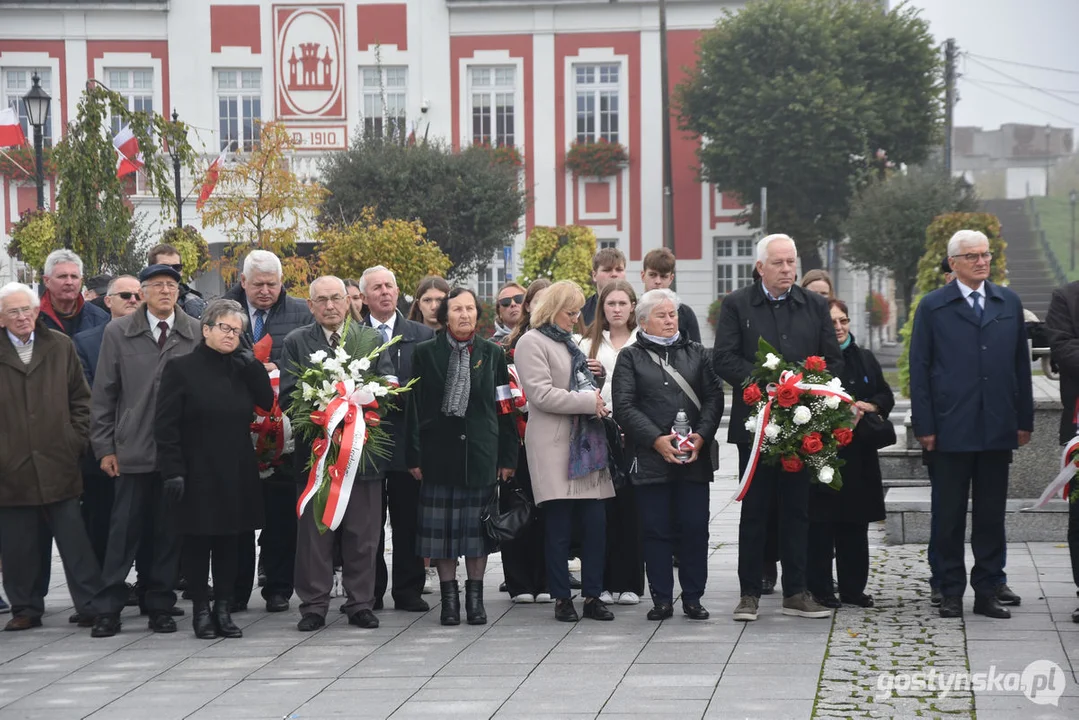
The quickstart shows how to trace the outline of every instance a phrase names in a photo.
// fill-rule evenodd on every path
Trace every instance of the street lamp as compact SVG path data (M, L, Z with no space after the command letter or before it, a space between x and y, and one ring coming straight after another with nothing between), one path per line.
M174 190L176 203L177 221L177 228L183 228L182 210L183 200L181 193L181 162L179 151L178 143L173 142L168 144L168 150L173 162L174 178ZM174 109L171 116L174 127L174 131L179 127L178 118L178 112ZM174 137L178 137L178 133L174 133Z
M1071 211L1071 245L1070 249L1071 261L1071 270L1074 271L1076 264L1076 205L1079 198L1079 193L1073 189L1069 195Z
M23 99L27 114L29 123L33 128L33 135L36 165L37 208L42 211L45 207L44 198L43 129L48 117L51 98L40 86L40 79L36 71L32 77L32 87Z

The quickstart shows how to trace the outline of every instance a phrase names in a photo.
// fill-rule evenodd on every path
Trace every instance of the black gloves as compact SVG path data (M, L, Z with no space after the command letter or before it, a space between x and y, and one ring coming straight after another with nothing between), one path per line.
M237 369L243 370L256 361L256 358L251 350L241 347L232 353L232 360Z
M172 502L177 503L181 501L184 494L185 482L183 476L177 476L171 478L165 479L163 485L163 494L165 498Z

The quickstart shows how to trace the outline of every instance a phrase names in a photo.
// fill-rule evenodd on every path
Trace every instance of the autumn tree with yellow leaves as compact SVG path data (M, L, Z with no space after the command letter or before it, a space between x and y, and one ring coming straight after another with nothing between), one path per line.
M255 248L268 250L281 257L286 286L304 288L311 279L313 269L308 259L297 255L297 243L311 235L314 223L327 192L319 183L302 181L290 168L290 157L297 149L285 127L275 121L262 124L259 144L249 153L239 153L236 163L221 168L215 190L204 206L202 218L203 225L221 227L232 243L226 250L221 272L226 282L232 282L236 274L235 263L230 261Z

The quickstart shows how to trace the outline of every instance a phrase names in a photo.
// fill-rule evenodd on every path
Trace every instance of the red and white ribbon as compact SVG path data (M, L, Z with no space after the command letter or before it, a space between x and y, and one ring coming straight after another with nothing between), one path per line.
M1064 446L1061 457L1061 469L1057 476L1052 480L1032 506L1022 509L1025 511L1036 510L1046 506L1053 498L1060 497L1067 500L1070 494L1070 487L1077 470L1076 464L1070 459L1079 449L1079 433Z
M268 374L274 394L273 406L268 410L256 407L254 413L254 419L251 426L251 435L254 448L259 459L259 471L261 480L267 478L274 474L275 468L281 464L283 455L292 451L293 442L290 419L281 411L278 403L280 379L280 371L276 368ZM266 449L272 449L272 456L268 462L262 458Z
M796 389L799 393L820 397L837 397L844 402L853 403L853 398L840 387L802 382L803 374L789 371L782 371L778 383L769 384L766 389L768 400L764 407L757 417L757 425L751 447L751 454L733 499L737 501L743 500L750 486L759 462L764 439L764 431L769 423L773 403L781 389L789 387Z

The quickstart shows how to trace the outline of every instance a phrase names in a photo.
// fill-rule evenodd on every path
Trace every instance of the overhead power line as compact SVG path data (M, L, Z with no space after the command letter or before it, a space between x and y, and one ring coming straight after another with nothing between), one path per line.
M1079 70L1066 69L1032 64L980 55L974 53L966 52L965 55L978 59L1032 69L1065 74L1079 75Z
M969 55L970 53L966 54L967 59L1003 77L1012 81L1023 85L1030 89L1059 101L1079 107L1079 102L1068 98L1063 97L1047 90L1035 86L1021 79L997 69Z
M977 80L965 76L961 76L962 80L982 89L1029 109L1038 111L1063 122L1074 128L1079 126L1079 122L1056 114L1045 109L1032 106L1029 102L1017 99L990 86L983 84Z
M982 78L971 78L981 83L1001 87L1021 89L1032 89L1028 86L1023 84L1006 82L989 80ZM1062 89L1038 88L1045 91L1069 94L1079 94L1079 89Z

